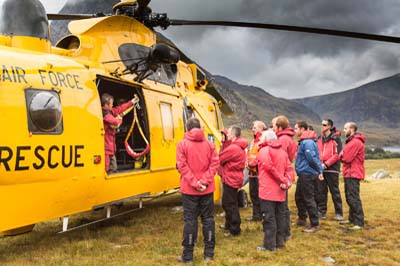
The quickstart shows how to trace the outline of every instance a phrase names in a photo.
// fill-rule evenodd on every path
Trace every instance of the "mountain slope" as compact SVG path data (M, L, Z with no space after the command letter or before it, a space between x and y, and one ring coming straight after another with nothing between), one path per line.
M353 121L359 124L361 130L370 133L372 140L386 138L386 143L400 143L400 138L398 132L400 128L400 73L393 76L372 82L348 91L326 95L292 100L295 102L303 104L318 114L322 117L331 118L335 123L341 127L346 121Z
M217 83L222 86L218 90L235 112L233 116L224 117L225 124L238 124L243 127L251 129L252 121L257 120L262 120L268 125L273 117L280 115L286 115L293 126L294 122L300 120L305 120L312 123L319 123L320 117L315 113L303 105L289 100L275 97L258 87L242 85L222 76L215 75L214 78Z

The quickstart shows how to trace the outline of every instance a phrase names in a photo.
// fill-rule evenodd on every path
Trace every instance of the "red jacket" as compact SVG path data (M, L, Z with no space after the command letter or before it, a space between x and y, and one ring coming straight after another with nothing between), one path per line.
M293 139L295 134L294 130L289 127L280 131L276 132L276 134L279 140L282 145L282 149L286 151L288 155L290 161L293 162L296 156L297 150L297 144Z
M219 159L214 144L205 139L204 133L201 129L195 128L185 133L184 139L178 143L176 155L177 167L181 175L180 182L180 189L181 193L191 195L205 195L214 192L215 188L214 177L219 166ZM207 186L206 190L202 192L197 190L199 181L202 184Z
M328 170L330 170L334 171L338 173L340 169L339 157L339 153L340 153L342 148L341 145L340 135L340 131L335 131L337 132L331 132L331 133L328 137L322 136L320 137L317 142L319 153L321 163L325 164Z
M125 103L113 108L109 111L103 109L103 118L105 134L104 133L105 153L107 155L114 155L116 151L116 146L115 139L116 129L111 127L111 126L115 126L117 127L121 125L123 119L119 119L115 117L119 115L119 114L123 112L127 109L133 105L131 101L129 101Z
M364 158L365 158L364 144L367 138L361 133L356 133L348 138L344 147L340 155L341 162L343 163L343 178L354 178L362 180L365 178Z
M239 137L233 141L219 153L220 167L218 172L222 178L222 182L234 188L241 188L243 183L243 177L244 179L243 171L245 167L246 161L246 154L245 150L248 145L248 141L244 139Z
M287 154L281 147L281 143L277 140L273 140L268 142L266 146L262 146L257 156L259 173L259 198L271 201L284 202L286 199L286 191L280 188L281 183L289 187L294 179L294 171Z

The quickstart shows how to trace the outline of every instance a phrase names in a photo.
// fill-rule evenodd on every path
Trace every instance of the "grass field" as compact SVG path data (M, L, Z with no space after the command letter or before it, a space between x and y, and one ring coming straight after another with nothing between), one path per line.
M17 236L0 238L0 265L14 266L41 265L179 265L175 260L181 254L182 213L173 208L180 205L180 194L170 196L145 203L144 209L125 216L63 234L55 234L62 226L61 221L56 220L38 224L31 233ZM217 239L215 259L211 265L359 265L400 265L400 179L388 179L362 182L361 193L366 220L366 226L362 232L348 232L345 227L332 220L334 216L332 202L328 206L328 220L321 220L321 230L313 234L304 234L299 227L292 226L292 238L284 248L273 254L256 252L256 246L262 244L263 234L260 223L242 222L242 234L235 238L224 238L222 230L217 229ZM370 175L379 169L384 169L394 176L400 176L400 160L366 161L367 175ZM105 216L104 211L73 216L70 223L77 224ZM204 265L202 258L202 239L200 235L195 254L195 265ZM292 223L296 218L296 209L294 203L294 187L290 192L290 207L292 214ZM242 220L251 214L251 208L241 209ZM133 202L123 206L119 211L135 207L137 203ZM216 217L216 225L223 223L223 217ZM341 187L346 215L348 209L344 199L342 182ZM325 261L326 256L332 258L335 263ZM217 205L216 214L223 210Z

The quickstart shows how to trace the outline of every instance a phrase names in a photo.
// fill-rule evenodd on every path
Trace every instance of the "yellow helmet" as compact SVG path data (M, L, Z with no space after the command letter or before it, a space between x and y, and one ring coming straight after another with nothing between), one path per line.
M137 0L121 0L120 2L114 5L112 9L113 13L116 13L116 10L124 6L133 6L137 4Z

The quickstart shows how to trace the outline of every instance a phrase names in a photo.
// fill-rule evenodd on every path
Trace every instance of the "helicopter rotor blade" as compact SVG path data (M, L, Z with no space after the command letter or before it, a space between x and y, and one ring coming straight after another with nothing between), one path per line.
M200 21L178 20L174 20L169 20L171 26L216 26L239 27L265 29L297 32L312 33L316 34L325 35L345 37L378 41L385 42L396 43L400 43L400 37L380 35L370 34L355 32L336 30L320 28L305 27L299 26L294 26L274 24L255 23L249 22L220 21Z
M91 18L100 17L96 14L47 14L48 19L51 20L74 20L87 19Z

